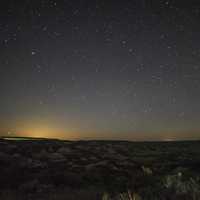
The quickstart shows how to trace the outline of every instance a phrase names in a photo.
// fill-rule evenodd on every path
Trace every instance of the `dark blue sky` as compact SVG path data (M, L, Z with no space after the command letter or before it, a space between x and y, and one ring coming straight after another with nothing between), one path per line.
M95 0L91 1L51 0L34 1L30 0L9 0L1 2L0 11L0 89L1 93L0 104L0 135L15 135L85 139L123 139L140 140L197 139L200 135L200 127L199 123L200 115L200 26L200 5L197 1L161 0L148 1L134 0L117 1Z

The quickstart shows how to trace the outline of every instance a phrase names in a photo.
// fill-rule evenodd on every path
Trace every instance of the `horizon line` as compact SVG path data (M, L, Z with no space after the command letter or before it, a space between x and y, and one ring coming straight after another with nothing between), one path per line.
M196 138L192 139L193 138L177 139L149 139L145 140L139 139L141 140L131 139L107 139L91 138L69 139L60 138L52 137L35 137L17 136L8 136L2 135L1 137L0 135L0 139L11 140L12 138L15 139L19 138L23 139L44 140L52 140L69 141L116 141L133 142L176 142L193 141L200 141L200 138Z

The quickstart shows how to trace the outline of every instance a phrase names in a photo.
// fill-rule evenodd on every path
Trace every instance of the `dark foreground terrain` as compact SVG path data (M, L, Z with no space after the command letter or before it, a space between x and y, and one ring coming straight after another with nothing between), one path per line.
M200 142L137 142L115 141L78 141L40 140L12 140L0 139L0 200L29 200L27 199L47 200L73 200L77 199L94 200L121 200L131 199L140 200L169 200L173 199L190 200L196 200L200 199Z

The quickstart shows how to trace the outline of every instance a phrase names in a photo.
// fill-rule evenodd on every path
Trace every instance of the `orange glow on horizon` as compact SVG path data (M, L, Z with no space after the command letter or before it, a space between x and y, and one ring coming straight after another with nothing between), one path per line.
M25 129L16 131L14 135L16 136L23 137L41 138L60 139L69 140L80 139L80 134L79 134L76 132L69 131L65 131L57 129L42 127L36 127L38 128ZM10 134L9 136L11 136Z

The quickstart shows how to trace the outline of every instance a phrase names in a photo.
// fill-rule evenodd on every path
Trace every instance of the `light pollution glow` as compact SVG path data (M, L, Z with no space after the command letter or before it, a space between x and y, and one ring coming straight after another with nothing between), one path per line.
M190 140L199 139L198 134L199 136L198 132L190 132L192 133L184 132L178 132L168 133L170 132L159 134L161 133L154 133L150 134L131 132L123 133L109 132L87 131L89 132L74 131L70 130L68 131L59 129L55 127L52 127L52 124L48 126L47 124L45 125L32 125L24 126L23 129L11 129L11 131L8 131L4 130L4 134L1 135L12 137L12 136L23 137L45 138L53 138L69 140L91 140L93 139L102 140L106 139L111 140L116 140L149 141L167 141L186 140Z

